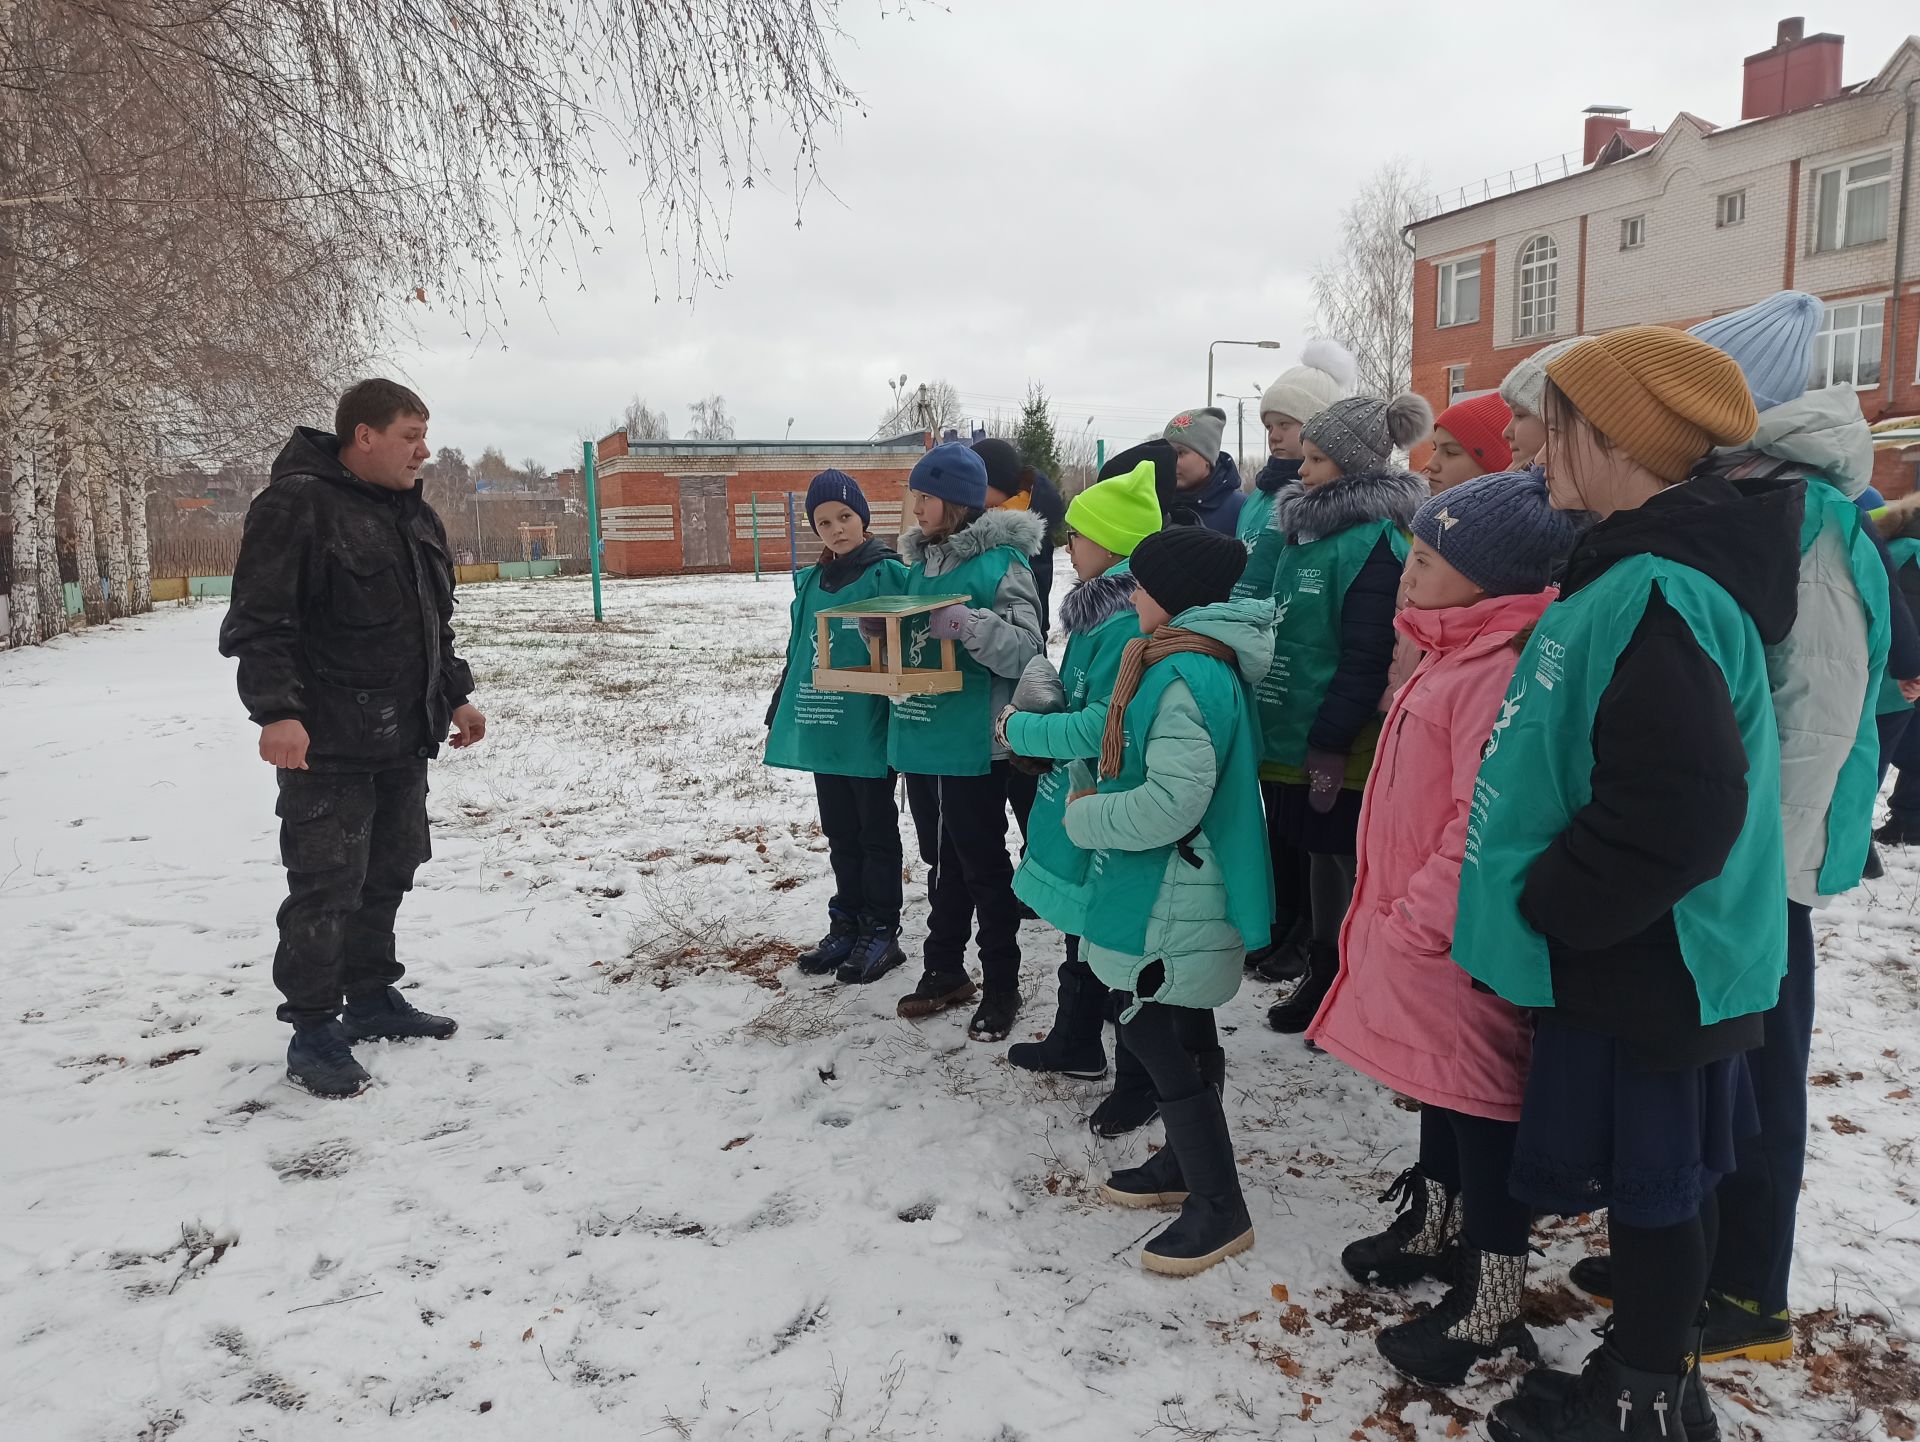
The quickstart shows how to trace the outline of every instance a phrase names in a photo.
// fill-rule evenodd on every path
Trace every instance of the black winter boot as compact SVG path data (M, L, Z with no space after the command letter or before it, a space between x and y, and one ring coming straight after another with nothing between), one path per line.
M1169 1144L1188 1192L1178 1217L1142 1248L1141 1263L1143 1269L1167 1276L1191 1276L1252 1247L1255 1235L1240 1187L1232 1145L1220 1094L1207 1086L1195 1097L1161 1104Z
M1306 965L1306 948L1312 930L1306 917L1300 917L1284 930L1277 931L1269 945L1247 953L1245 960L1246 969L1261 979L1278 983L1295 980L1304 972Z
M1872 840L1879 845L1899 847L1920 844L1920 829L1894 817L1890 818L1872 833Z
M296 1027L288 1048L287 1073L290 1082L318 1098L339 1099L357 1096L367 1088L373 1078L353 1057L341 1022L334 1020L315 1025Z
M1717 1292L1709 1292L1703 1308L1703 1333L1698 1352L1701 1361L1711 1363L1732 1360L1774 1362L1790 1360L1794 1347L1794 1331L1789 1314L1763 1316L1757 1308ZM1569 1269L1569 1281L1601 1305L1612 1307L1613 1285L1610 1256L1596 1255L1580 1259Z
M1080 1079L1098 1079L1106 1074L1107 1065L1102 1033L1109 1002L1109 991L1084 963L1067 961L1058 969L1059 987L1054 1024L1044 1041L1019 1043L1008 1049L1007 1058L1012 1065L1037 1072L1057 1073Z
M1159 1114L1160 1106L1150 1075L1126 1045L1123 1035L1116 1035L1113 1090L1095 1107L1087 1122L1095 1135L1110 1139L1135 1131Z
M814 947L800 954L795 960L799 970L805 975L823 975L833 972L847 961L854 950L860 932L854 916L830 908L830 930Z
M1339 966L1339 953L1336 943L1308 942L1306 972L1290 995L1270 1008L1267 1021L1273 1029L1284 1034L1299 1034L1307 1029L1335 980Z
M876 981L906 961L906 955L898 944L899 926L865 925L861 928L847 957L835 973L841 983L864 985Z
M897 1003L897 1015L904 1019L921 1019L972 1000L978 988L965 971L949 972L925 971L913 990Z
M376 992L347 999L342 1018L344 1034L349 1042L375 1040L448 1039L456 1033L458 1024L453 1019L424 1012L414 1007L395 986L387 986Z
M1608 1307L1612 1305L1613 1287L1610 1255L1596 1254L1579 1259L1569 1268L1568 1279L1573 1286L1586 1293L1598 1304Z
M1141 1166L1117 1171L1098 1189L1102 1198L1113 1204L1129 1208L1158 1208L1179 1206L1187 1200L1188 1192L1181 1174L1178 1160L1171 1144L1150 1155Z
M1700 1337L1696 1332L1693 1355L1690 1359L1679 1410L1683 1442L1719 1442L1721 1433L1700 1366ZM1533 1399L1533 1405L1547 1407L1561 1406L1580 1383L1580 1376L1557 1370L1535 1369L1521 1378L1516 1396L1523 1399ZM1594 1331L1604 1341L1611 1335L1612 1319Z
M1487 1420L1489 1433L1495 1442L1668 1442L1686 1436L1680 1416L1688 1375L1648 1373L1631 1368L1614 1352L1610 1341L1589 1355L1579 1377L1561 1374L1565 1381L1548 1380L1552 1374L1536 1374L1514 1397L1494 1407Z
M971 1040L983 1042L997 1042L1005 1039L1010 1033L1020 1008L1022 999L1018 991L987 991L969 1024L968 1035Z
M1475 1363L1512 1350L1528 1362L1538 1360L1538 1346L1519 1314L1528 1259L1526 1255L1512 1256L1461 1250L1457 1281L1435 1308L1419 1318L1382 1330L1376 1341L1381 1355L1401 1373L1424 1385L1444 1388L1462 1385Z
M1457 1250L1455 1242L1461 1226L1462 1211L1458 1197L1415 1167L1406 1169L1380 1197L1381 1202L1399 1202L1399 1214L1384 1232L1360 1239L1342 1250L1342 1265L1359 1283L1399 1287L1427 1277L1445 1280L1454 1274Z

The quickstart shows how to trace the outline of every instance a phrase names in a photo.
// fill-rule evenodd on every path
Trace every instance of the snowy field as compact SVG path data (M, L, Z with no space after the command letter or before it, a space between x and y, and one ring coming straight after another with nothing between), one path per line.
M1100 1087L1033 1079L964 1037L964 1009L915 1028L892 1015L914 967L862 992L799 977L789 958L822 930L828 873L806 778L758 765L762 712L784 642L788 583L781 577L612 583L599 630L583 582L501 584L462 591L460 625L492 736L434 767L435 854L401 916L401 946L424 1004L463 1021L453 1042L360 1048L378 1084L358 1102L322 1103L288 1087L269 971L280 882L270 776L215 646L218 605L192 605L0 658L0 1117L0 1390L10 1442L230 1442L234 1439L820 1439L1423 1438L1467 1435L1511 1383L1489 1376L1447 1395L1405 1386L1374 1353L1372 1329L1439 1295L1355 1290L1337 1265L1340 1246L1388 1220L1375 1196L1411 1158L1417 1119L1368 1080L1264 1028L1265 989L1250 987L1223 1011L1231 1112L1259 1241L1252 1253L1186 1283L1142 1275L1132 1257L1153 1218L1100 1205L1092 1188L1160 1137L1094 1142L1082 1122ZM1820 919L1822 1030L1815 1039L1812 1152L1794 1299L1809 1345L1788 1365L1713 1370L1729 1435L1769 1439L1914 1437L1920 1324L1918 852L1879 882ZM1599 1318L1561 1282L1598 1227L1570 1224L1545 1233L1530 1308L1550 1360L1574 1362ZM1028 924L1024 1035L1049 1019L1059 938ZM925 916L916 859L905 943L914 952Z

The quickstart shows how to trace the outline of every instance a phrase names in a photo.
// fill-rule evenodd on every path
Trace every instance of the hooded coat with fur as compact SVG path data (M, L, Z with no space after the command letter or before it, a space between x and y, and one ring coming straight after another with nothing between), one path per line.
M1312 749L1349 756L1348 786L1356 789L1363 784L1372 754L1371 736L1393 656L1395 611L1402 563L1384 535L1346 591L1340 617L1340 659L1307 740ZM1423 478L1392 466L1312 487L1293 479L1276 492L1268 531L1256 544L1238 593L1271 599L1280 548L1304 545L1332 537L1356 525L1387 519L1404 532L1428 493ZM1298 782L1302 777L1278 774L1271 779Z
M945 574L1000 545L1012 548L1022 560L1007 567L991 605L973 608L961 642L974 660L992 674L991 715L997 715L1010 702L1014 686L1029 661L1043 649L1038 593L1030 559L1046 544L1046 522L1031 511L1001 510L985 511L970 524L941 541L929 542L918 527L901 534L899 549L908 566L921 565L929 579ZM996 761L1005 759L1010 752L996 741L991 754Z

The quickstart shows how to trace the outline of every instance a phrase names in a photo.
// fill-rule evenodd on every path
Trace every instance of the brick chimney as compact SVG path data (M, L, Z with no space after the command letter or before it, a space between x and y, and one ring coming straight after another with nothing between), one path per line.
M1630 127L1627 107L1608 105L1589 106L1585 113L1582 165L1590 165L1612 137Z
M1790 17L1779 22L1775 46L1746 58L1741 120L1752 120L1799 110L1832 99L1841 92L1844 37L1826 32L1807 37L1803 17Z

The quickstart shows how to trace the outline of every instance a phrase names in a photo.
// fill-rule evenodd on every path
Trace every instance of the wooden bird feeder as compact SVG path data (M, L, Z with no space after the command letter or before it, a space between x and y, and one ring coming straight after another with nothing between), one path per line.
M969 600L964 596L923 596L895 595L823 609L816 612L818 657L831 661L830 626L833 619L879 618L884 624L883 636L867 636L870 664L859 667L815 666L812 683L817 690L872 694L894 699L910 696L959 692L963 685L953 639L941 639L938 667L907 666L902 637L903 621Z

